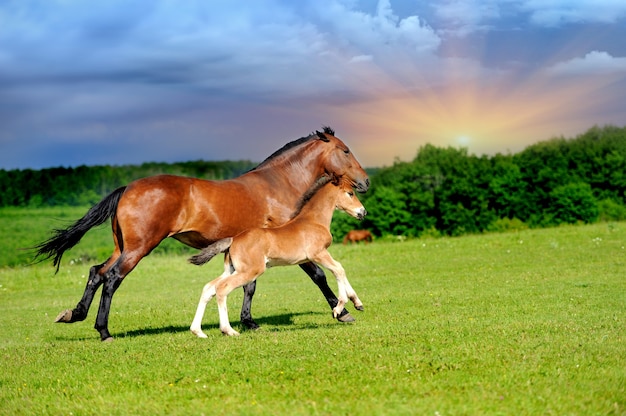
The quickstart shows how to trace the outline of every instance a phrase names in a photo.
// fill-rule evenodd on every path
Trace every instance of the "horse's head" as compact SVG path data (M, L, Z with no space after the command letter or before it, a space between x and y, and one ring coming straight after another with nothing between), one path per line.
M332 186L337 190L336 205L336 209L344 212L361 221L365 216L368 213L354 192L351 184L348 180L343 180L336 187Z
M324 127L322 132L316 131L317 139L323 144L323 154L321 159L325 173L331 176L348 180L357 191L362 193L368 190L370 182L367 174L348 147L341 140L334 136L334 131L328 127Z

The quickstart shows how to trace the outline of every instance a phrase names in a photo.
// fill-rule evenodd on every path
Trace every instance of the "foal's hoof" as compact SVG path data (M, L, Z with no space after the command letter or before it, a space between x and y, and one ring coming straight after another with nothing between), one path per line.
M201 338L208 338L208 336L200 329L190 329L190 330L196 337Z
M70 323L72 322L71 317L72 319L72 310L68 309L59 314L56 318L54 322L57 323Z
M355 309L359 311L363 311L364 309L363 305L360 305L356 306L355 304Z
M335 318L339 321L345 323L355 322L355 320L349 312L346 312L345 314L338 316Z

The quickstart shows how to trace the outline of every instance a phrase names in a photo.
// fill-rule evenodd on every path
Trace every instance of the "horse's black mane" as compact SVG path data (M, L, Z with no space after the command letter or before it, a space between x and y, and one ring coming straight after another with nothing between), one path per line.
M335 178L329 175L324 175L317 179L311 186L303 195L298 202L295 210L292 214L290 218L291 219L295 218L302 210L304 207L319 190L324 186L330 182L334 182Z
M327 126L323 126L323 133L324 133L335 136L335 132L331 127Z
M314 137L323 140L327 140L322 133L323 133L335 136L335 131L331 127L327 126L323 126L323 131L321 132L317 131L308 136L297 139L284 145L284 146L273 153L257 166L250 170L254 170L264 165L281 154L303 143L313 139Z

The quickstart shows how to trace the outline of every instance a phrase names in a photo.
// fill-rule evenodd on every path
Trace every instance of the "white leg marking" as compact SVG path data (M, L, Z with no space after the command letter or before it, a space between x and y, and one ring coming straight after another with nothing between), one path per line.
M337 261L333 259L331 255L326 251L319 254L316 260L314 260L331 271L337 280L338 288L338 303L334 309L333 307L333 315L336 319L342 311L349 298L353 301L357 309L363 309L362 304L356 293L350 284L346 276L345 271L341 264Z
M220 323L220 329L223 334L230 336L236 336L240 335L239 332L235 331L231 326L229 322L227 307L227 295L218 294L217 297L218 308Z
M216 279L208 283L204 287L198 305L196 313L190 327L191 332L195 335L200 338L207 338L207 335L202 331L201 326L202 321L205 310L208 302L216 295L215 284Z

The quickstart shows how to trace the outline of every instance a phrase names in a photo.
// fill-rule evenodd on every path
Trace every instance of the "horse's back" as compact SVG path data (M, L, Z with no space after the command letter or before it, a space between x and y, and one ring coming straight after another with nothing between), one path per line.
M251 226L260 226L262 212L246 184L238 180L215 181L172 175L156 175L130 182L120 200L116 217L125 239L152 239L160 241L168 237L173 237L190 246L200 248L221 238L232 236Z

